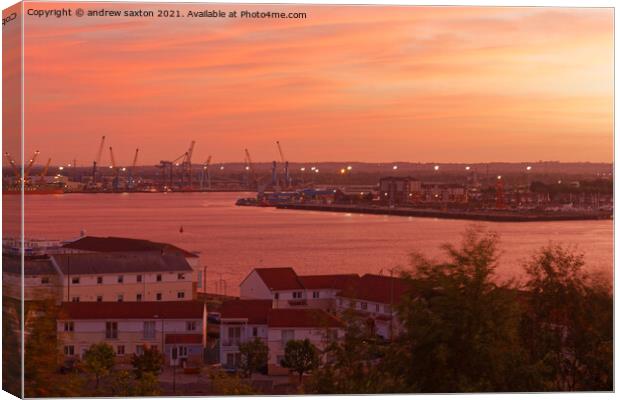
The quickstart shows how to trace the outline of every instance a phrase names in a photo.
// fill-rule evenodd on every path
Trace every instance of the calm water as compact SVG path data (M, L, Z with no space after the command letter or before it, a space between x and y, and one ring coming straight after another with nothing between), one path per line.
M228 294L237 294L239 281L255 266L293 266L299 273L377 272L396 266L407 266L410 252L417 250L431 256L439 255L438 245L447 242L459 242L461 233L472 223L467 221L285 210L269 208L237 207L233 204L237 198L251 195L239 193L171 193L165 194L83 194L26 196L26 237L64 239L77 237L82 229L89 235L108 235L133 237L173 243L189 250L201 252L201 261L208 266L209 289L223 291L223 285L217 285L216 280L226 280ZM503 253L497 273L504 278L519 277L522 273L521 262L535 250L551 240L575 246L585 254L589 270L611 275L613 268L613 225L611 221L581 221L575 222L507 223L478 223L496 231L501 235Z

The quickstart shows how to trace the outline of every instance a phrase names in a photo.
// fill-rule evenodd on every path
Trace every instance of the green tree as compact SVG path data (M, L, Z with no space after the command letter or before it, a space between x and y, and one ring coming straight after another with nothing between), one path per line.
M155 347L145 347L141 355L133 354L131 361L136 378L141 379L144 373L151 373L156 376L160 373L164 363L164 357Z
M253 340L242 343L239 347L239 351L241 355L241 363L240 367L246 376L248 376L251 380L252 373L266 367L268 360L268 347L260 338L256 337Z
M319 353L317 349L307 338L303 340L292 340L288 341L285 347L285 353L284 358L282 361L282 366L298 373L300 385L302 382L302 378L304 373L312 371L319 367Z
M134 396L157 396L161 394L160 388L160 384L156 374L152 372L144 372L138 380L137 378L137 383L135 387Z
M390 376L384 374L379 366L387 347L386 343L376 337L368 327L365 322L355 315L353 310L346 310L341 316L344 326L344 337L338 338L333 337L323 352L326 360L325 364L315 371L308 381L304 383L304 388L307 393L326 394L351 394L382 393L394 391ZM330 337L329 332L325 335Z
M604 279L596 279L585 272L585 263L583 255L571 249L555 244L550 244L539 251L525 264L528 280L525 287L529 293L528 300L528 311L523 318L522 335L532 358L546 367L548 385L544 389L553 390L613 390L613 303L610 286Z
M77 374L71 373L63 375L59 375L59 365L63 358L58 345L56 332L57 328L56 322L59 316L59 307L52 301L45 301L24 303L25 325L29 333L25 342L24 359L24 384L26 397L69 397L89 394L84 392L83 382Z
M83 358L86 369L95 376L95 388L99 389L100 378L108 374L114 366L115 362L115 354L113 349L110 345L103 343L94 344L85 352Z
M536 371L530 369L520 342L518 331L520 316L515 289L509 284L498 284L493 280L499 254L497 234L475 227L467 230L460 248L447 243L442 246L446 256L445 261L435 262L415 253L412 258L413 271L402 275L410 284L410 289L397 307L399 319L404 327L404 333L393 342L386 355L383 368L389 373L394 383L403 385L398 390L412 392L450 392L525 391L535 385Z

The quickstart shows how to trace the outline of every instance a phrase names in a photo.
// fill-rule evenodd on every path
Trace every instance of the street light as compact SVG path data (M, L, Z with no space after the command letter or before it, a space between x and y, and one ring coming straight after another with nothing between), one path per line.
M60 166L58 169L62 171L64 168L63 166Z
M392 168L393 170L397 170L398 168L397 164L396 166L395 164Z
M527 171L531 171L532 169L532 167L528 165L526 168Z
M434 168L435 171L438 171L439 169L439 165L435 165Z
M340 171L341 174L345 174L346 172L346 171L343 167Z
M346 169L349 171L353 170L352 169L352 166L349 165L349 167L348 165Z
M467 171L468 171L472 168L470 166L466 166L465 169Z

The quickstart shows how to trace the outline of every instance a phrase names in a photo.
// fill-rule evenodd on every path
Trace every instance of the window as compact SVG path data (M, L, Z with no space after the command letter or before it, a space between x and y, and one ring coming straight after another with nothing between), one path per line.
M156 299L157 301L161 301L162 299L162 293L157 293L156 295Z
M50 282L50 281L49 277L42 277L41 280L41 284L49 284Z
M68 321L64 323L64 331L67 332L73 332L74 330L74 322L72 321Z
M380 311L380 307L377 303L375 306L375 311L378 312Z
M80 282L80 277L72 277L71 281L73 285L74 284L79 284Z
M186 330L189 331L196 331L196 321L187 321L186 324Z
M117 301L119 302L123 302L124 298L125 297L121 294L118 294L117 297Z
M156 279L157 282L161 282L162 280L162 276L161 274L157 274Z
M123 275L119 275L117 278L117 282L119 283L123 283L124 279Z
M123 345L118 345L116 350L116 354L119 356L121 356L125 354L125 346Z
M78 296L74 296L71 301L74 302L78 302L80 301L80 297Z
M97 279L97 284L102 284L103 282L103 278L102 276L98 276Z
M186 346L179 346L178 349L178 356L181 357L187 357L188 353L187 348Z
M229 327L228 330L228 338L229 340L228 345L237 345L240 343L241 339L241 327Z
M96 301L98 302L102 302L103 300L103 296L99 295L96 297Z
M144 346L142 345L137 345L135 349L135 354L139 356L144 354Z
M277 293L274 293L274 299L278 300L279 298L279 293L275 292Z
M143 327L144 329L144 338L147 339L151 339L155 338L155 321L144 321Z
M318 298L320 297L320 292L318 291L314 291L313 294L313 298L317 299Z
M177 298L180 299L186 298L185 297L185 293L183 292L178 292L177 294Z
M118 337L118 323L109 321L107 322L106 323L106 338L109 339L117 339Z
M136 282L142 282L142 275L137 275L136 278Z
M73 345L66 345L68 346L64 346L64 352L65 356L73 356L75 353L75 349Z
M178 273L177 275L177 279L180 280L185 280L185 274L183 273Z
M284 329L286 330L282 330L282 336L281 334L282 340L282 345L284 346L290 341L295 339L294 336L294 330L290 329Z
M369 305L365 302L361 302L361 309L363 310L367 310L368 306Z
M259 336L258 335L258 329L257 327L253 327L252 330L252 335L255 337Z
M136 301L138 302L142 301L142 294L138 293L136 296Z
M302 292L298 291L294 292L293 293L293 298L296 299L301 299L302 297Z
M227 353L226 360L226 365L230 368L239 366L241 362L241 354L239 353Z
M280 355L279 354L276 358L277 363L278 365L282 365L283 359L284 361L284 356Z

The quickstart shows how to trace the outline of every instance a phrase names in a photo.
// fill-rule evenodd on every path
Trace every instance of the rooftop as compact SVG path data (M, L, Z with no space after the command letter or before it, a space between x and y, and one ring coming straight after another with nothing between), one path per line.
M304 288L309 289L321 289L330 288L342 290L346 288L347 286L352 285L359 279L359 275L355 274L337 274L333 275L304 275L298 277Z
M57 263L63 274L81 275L98 274L125 273L152 272L192 271L191 267L188 263L184 256L178 253L169 253L163 254L159 251L142 252L93 253L61 254L52 255L51 258Z
M283 268L256 268L255 270L270 290L289 290L304 289L304 288L295 271L289 267Z
M350 285L343 289L338 295L343 297L352 298L373 302L386 304L395 303L409 290L409 286L406 281L400 278L373 274L366 274L356 281L354 285Z
M27 276L52 275L56 275L57 273L49 257L26 257L24 261L24 275ZM22 274L21 263L21 257L3 255L2 260L3 271L14 274Z
M222 319L248 319L249 324L267 324L267 315L272 306L272 300L231 300L223 303L220 311Z
M97 252L122 252L145 251L158 251L166 253L171 252L181 253L186 257L199 257L193 253L170 244L155 242L147 240L139 239L116 237L104 237L86 236L63 245L63 248Z
M190 301L173 301L171 302L66 302L61 305L61 315L60 319L88 320L97 319L203 319L204 304L202 302Z
M270 327L297 327L301 328L320 327L342 327L343 323L339 319L323 310L319 309L287 309L271 309L268 314L267 319L267 325Z

